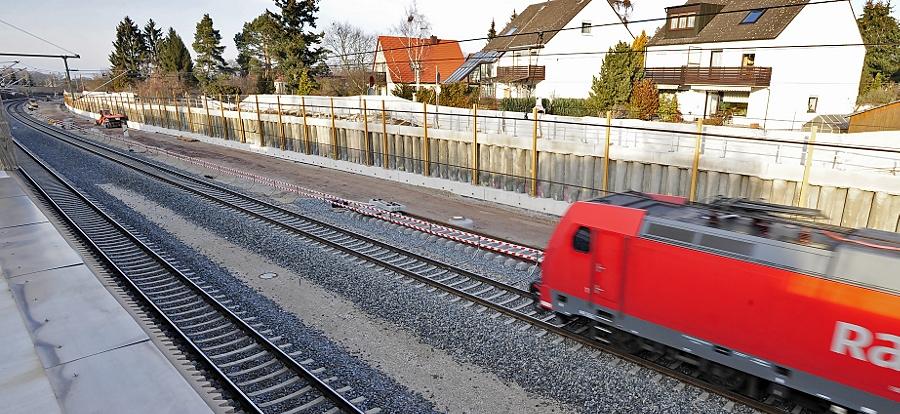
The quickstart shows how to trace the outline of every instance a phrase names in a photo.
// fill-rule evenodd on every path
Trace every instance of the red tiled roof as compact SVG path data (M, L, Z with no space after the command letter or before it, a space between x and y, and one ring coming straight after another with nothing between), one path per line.
M430 84L435 82L436 70L440 72L442 79L449 77L465 60L458 42L451 40L410 38L391 36L378 36L378 50L384 54L391 81L395 83L415 83L415 74L411 65L409 49L421 48L422 52L420 60L422 67L420 75L420 82Z

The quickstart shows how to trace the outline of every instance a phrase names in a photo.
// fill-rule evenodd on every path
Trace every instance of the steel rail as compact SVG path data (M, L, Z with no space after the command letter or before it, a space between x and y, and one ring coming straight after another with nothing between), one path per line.
M138 251L155 264L159 265L180 282L205 304L214 309L218 315L224 316L243 334L304 380L341 411L351 413L364 413L360 409L308 369L296 361L279 346L223 304L134 234L119 224L36 155L16 140L15 145L32 160L72 196L76 197L81 206L62 206L59 193L54 198L47 189L48 184L41 185L40 180L23 167L22 174L54 207L78 233L110 266L150 309L178 334L222 382L226 388L240 399L240 403L251 411L259 413L274 412L265 408L265 403L258 403L218 365L211 360L215 358L204 351L178 323L147 292L147 287L133 280L129 272L117 263L116 256L123 253L108 253L91 235L92 229L86 228L73 217L73 208L89 209L101 223L107 225L105 237L109 237L110 229L129 245L128 255ZM138 260L131 257L130 262ZM97 232L99 227L92 230Z
M754 399L671 369L651 361L625 352L584 334L584 326L578 326L558 321L552 315L542 314L532 310L525 312L502 305L490 299L473 293L467 289L462 289L397 265L389 261L357 251L345 244L328 239L309 231L267 216L256 209L248 209L218 198L186 185L177 183L152 172L148 172L110 156L102 154L95 150L73 143L71 144L127 167L162 180L206 198L272 224L298 233L303 237L371 262L385 269L430 285L466 300L559 336L589 347L596 348L615 355L620 358L660 373L682 382L705 390L766 413L783 413L783 411ZM353 237L356 233L330 224L321 222L240 193L221 187L219 188L244 200L252 200L265 208L272 208L291 216L299 216L305 220ZM92 146L162 171L169 169L97 144L71 134L64 135ZM521 289L461 269L457 270L466 274L471 274L473 278L501 289L508 288L510 293L516 292L524 298L527 292ZM373 244L383 245L395 251L399 250L408 255L416 256L430 263L436 262L429 258L416 255L359 234L361 239L372 240ZM173 170L172 174L183 177L203 186L210 187L220 187L210 183L201 181ZM456 266L441 264L451 268ZM63 140L71 143L67 138Z

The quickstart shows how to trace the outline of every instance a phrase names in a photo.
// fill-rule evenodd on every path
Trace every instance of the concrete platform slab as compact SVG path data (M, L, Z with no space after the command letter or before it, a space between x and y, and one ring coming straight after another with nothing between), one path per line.
M19 184L12 180L6 180L0 179L0 199L10 197L25 196L24 191L17 185ZM6 172L0 170L0 178L9 178Z
M130 413L135 414L174 413L208 413L212 411L179 375L153 344L147 341L111 350L51 368L47 373L54 388L58 390L60 404L65 411L71 413Z
M14 413L40 413L53 414L61 412L51 384L35 351L32 340L18 311L16 302L10 292L5 278L0 278L0 331L2 335L0 342L0 406L3 412Z
M10 288L18 303L26 305L21 310L28 329L35 341L35 347L45 369L109 350L148 340L147 335L108 292L85 265L77 265L14 277L9 280Z
M0 228L4 228L9 227L46 222L47 218L36 208L29 198L23 194L19 196L0 198L0 212L4 212L0 216ZM0 180L0 184L11 180Z
M51 223L45 222L36 224L4 228L0 228L0 274L7 278L61 267L75 265L83 263L81 258L66 242Z
M0 413L104 413L109 412L148 413L211 413L211 409L150 339L148 335L100 282L76 251L69 245L56 228L27 196L16 177L0 176L0 189L7 197L0 198L0 312Z

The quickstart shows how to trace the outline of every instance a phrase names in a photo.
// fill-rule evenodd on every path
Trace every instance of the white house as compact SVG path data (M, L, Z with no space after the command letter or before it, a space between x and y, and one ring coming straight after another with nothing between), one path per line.
M690 0L684 5L666 8L667 20L648 44L645 61L645 76L655 81L661 92L676 94L681 112L686 120L723 113L733 114L732 124L771 129L798 129L818 115L849 114L854 110L866 51L850 2L811 3L807 0ZM854 46L820 47L824 45L848 45Z
M497 97L584 98L589 94L593 79L600 71L605 51L620 41L633 42L634 36L607 0L552 0L530 5L506 25L480 52L470 55L462 66L446 79L445 83L462 82L481 86L483 95Z

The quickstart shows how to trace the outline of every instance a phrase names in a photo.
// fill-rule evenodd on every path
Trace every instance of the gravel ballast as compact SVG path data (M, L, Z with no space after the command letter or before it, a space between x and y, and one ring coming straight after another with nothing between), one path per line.
M392 381L344 353L319 335L314 336L324 343L300 338L309 334L298 320L236 280L225 271L204 257L196 253L95 185L107 183L135 192L182 215L191 222L295 272L346 299L372 316L401 327L418 336L423 342L445 351L458 361L483 367L504 380L517 383L529 391L564 402L585 412L722 412L732 405L723 399L703 392L606 354L583 348L551 336L537 337L534 329L470 305L450 295L440 295L398 280L392 275L331 254L323 254L322 249L238 214L223 210L200 198L188 195L72 149L64 144L31 132L26 142L83 189L105 205L110 212L168 249L184 264L211 278L218 287L247 302L245 306L291 336L304 348L325 350L320 361L340 361L328 371L350 382L358 375L367 382L354 387L388 412L422 412L427 402L401 389ZM398 233L379 223L364 221L345 213L335 213L334 220L345 220L348 226L377 226L372 230L395 243L407 244L420 236ZM468 262L482 273L496 273L514 281L529 270L509 271L510 265L479 255L497 267L485 269L486 263ZM427 237L420 247L465 262L465 249L440 249L440 243L428 243ZM297 208L307 208L313 201L298 201ZM736 407L734 411L747 412L745 407ZM419 410L409 410L414 404Z

